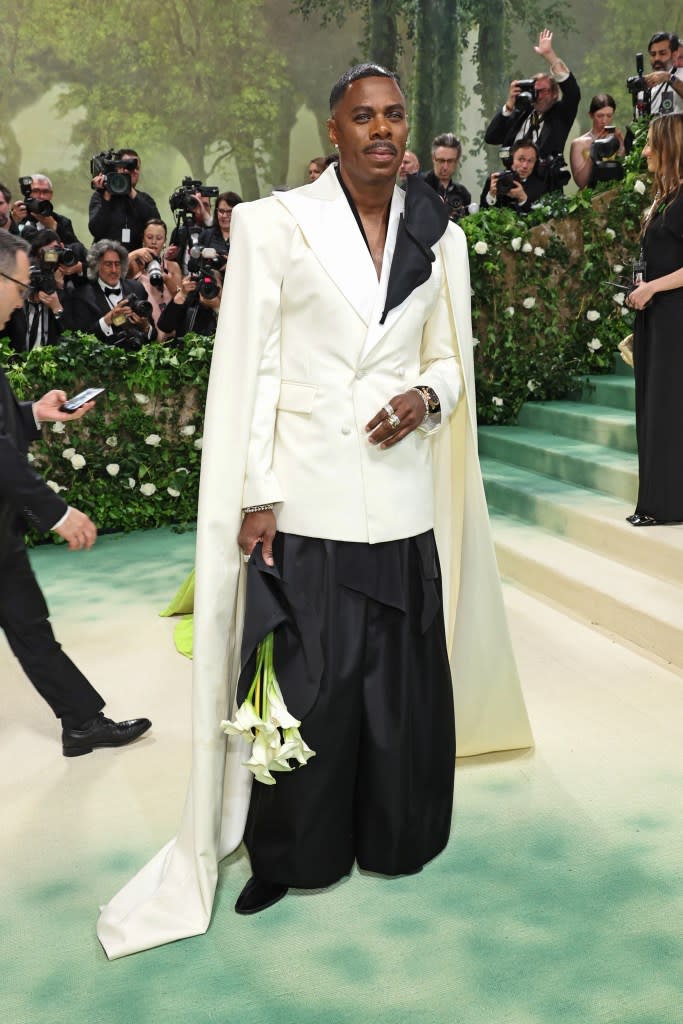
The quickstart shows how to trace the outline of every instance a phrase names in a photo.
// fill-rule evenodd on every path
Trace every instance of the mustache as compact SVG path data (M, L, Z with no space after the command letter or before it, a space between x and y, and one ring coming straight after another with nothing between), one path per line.
M370 153L379 150L387 150L393 153L393 155L398 155L398 151L395 145L387 140L388 141L380 141L374 142L365 147L363 151L365 153Z

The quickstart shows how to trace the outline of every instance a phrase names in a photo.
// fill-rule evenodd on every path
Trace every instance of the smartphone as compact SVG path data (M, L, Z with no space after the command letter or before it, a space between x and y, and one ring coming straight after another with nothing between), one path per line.
M104 392L105 388L87 388L61 405L59 410L68 413L74 413L88 402L96 398Z

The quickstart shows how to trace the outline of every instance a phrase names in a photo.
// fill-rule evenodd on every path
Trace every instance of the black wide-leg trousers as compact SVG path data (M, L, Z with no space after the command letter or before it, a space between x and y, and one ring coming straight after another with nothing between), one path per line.
M55 638L49 620L49 613L45 599L33 572L22 538L14 538L6 555L0 559L0 627L4 630L10 647L24 671L40 695L45 699L64 726L74 727L97 714L106 703L87 679L67 656Z
M353 544L282 535L276 561L291 591L308 594L318 614L324 664L317 698L302 722L300 733L317 755L291 773L276 773L276 786L254 783L244 839L256 878L302 888L326 887L350 872L355 860L362 869L389 875L413 872L444 849L450 834L455 760L455 732L452 688L441 605L441 584L433 533L416 538L379 545ZM278 672L276 631L275 668Z

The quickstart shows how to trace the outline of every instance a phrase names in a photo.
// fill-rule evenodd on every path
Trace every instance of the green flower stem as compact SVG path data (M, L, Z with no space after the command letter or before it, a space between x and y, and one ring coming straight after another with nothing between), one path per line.
M265 720L267 715L270 691L275 677L273 657L273 631L260 642L257 648L255 673L246 699L253 703L256 712L261 719Z

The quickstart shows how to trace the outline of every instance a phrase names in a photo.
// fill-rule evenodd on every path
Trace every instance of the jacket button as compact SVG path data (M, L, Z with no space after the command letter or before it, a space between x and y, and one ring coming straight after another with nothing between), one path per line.
M343 426L341 429L341 433L344 435L348 435L351 434L351 428L348 426Z

